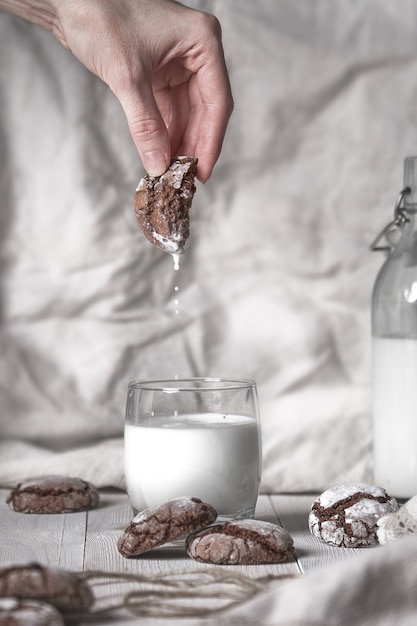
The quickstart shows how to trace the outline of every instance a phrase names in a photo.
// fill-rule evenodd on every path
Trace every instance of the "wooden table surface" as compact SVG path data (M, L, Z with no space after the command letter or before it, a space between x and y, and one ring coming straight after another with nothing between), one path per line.
M1 531L0 564L22 564L35 561L44 565L58 567L78 572L105 571L109 576L90 580L97 600L94 610L120 603L128 591L152 589L153 579L169 574L163 580L167 580L175 574L184 583L191 575L197 582L197 591L212 589L205 577L231 575L251 580L268 577L279 578L264 584L277 584L282 576L301 576L310 570L350 557L361 550L331 547L312 537L308 530L307 517L316 494L300 495L260 495L255 517L282 525L292 534L295 546L294 557L286 563L256 566L225 566L203 565L188 558L181 546L158 549L133 559L128 559L121 556L116 547L117 538L133 517L126 493L114 490L102 490L99 508L88 512L54 515L31 515L17 513L10 509L6 502L8 490L0 490L0 525ZM97 615L92 618L77 620L78 625L93 624L102 626L110 624L127 625L140 619L121 609L105 617ZM208 599L192 600L180 597L176 611L181 612L183 606L200 606L207 617L212 607L221 605ZM165 596L165 586L164 597L145 595L141 602L145 602L148 609L154 604L158 613L169 600ZM112 574L137 575L149 577L149 583L116 579ZM163 621L154 617L140 617L141 625L154 625ZM207 621L204 617L187 618L186 626L196 626ZM184 619L173 615L168 620L165 616L163 623L184 624ZM226 590L235 585L234 581L225 581ZM242 593L244 598L249 597L251 591Z

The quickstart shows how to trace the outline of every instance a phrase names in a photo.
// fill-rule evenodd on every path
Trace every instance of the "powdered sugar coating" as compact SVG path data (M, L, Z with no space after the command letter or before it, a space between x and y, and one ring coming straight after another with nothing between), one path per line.
M362 483L350 483L330 488L322 493L313 503L308 522L311 533L330 545L348 547L363 547L377 544L377 521L382 517L398 509L398 502L386 494L385 490L379 487Z
M197 159L193 157L182 156L174 158L165 173L158 177L150 177L146 175L141 179L136 189L135 204L135 214L142 231L149 241L167 253L182 254L190 232L190 221L189 212L195 191L194 179L196 175Z
M265 537L274 537L280 541L285 541L290 546L292 546L292 540L288 532L282 527L270 522L248 518L244 519L239 519L228 522L228 526L237 530L248 530Z
M343 499L358 493L368 494L375 497L387 496L385 490L377 486L367 484L360 482L353 482L351 483L344 484L337 486L333 486L322 493L317 500L323 506L327 508Z
M202 501L196 498L186 497L179 497L161 505L150 507L136 514L132 521L135 524L147 523L150 517L154 515L158 515L161 517L165 517L165 512L174 515L178 514L182 515L201 506Z
M119 539L117 546L119 551L123 556L130 557L137 556L143 553L182 537L194 531L204 528L215 521L217 517L217 512L212 506L198 498L190 497L180 497L154 507L150 507L137 514Z
M49 514L54 513L67 513L95 508L99 501L99 493L95 486L88 482L79 478L59 475L47 475L32 478L18 484L10 493L7 499L9 506L15 511L23 513Z
M378 520L377 525L377 535L379 543L383 545L408 535L417 533L417 496L415 496L409 500L397 511L383 517Z
M242 519L214 525L203 530L192 534L186 539L186 550L188 555L199 562L223 565L274 563L286 561L293 552L293 540L291 536L285 529L270 522L251 519Z

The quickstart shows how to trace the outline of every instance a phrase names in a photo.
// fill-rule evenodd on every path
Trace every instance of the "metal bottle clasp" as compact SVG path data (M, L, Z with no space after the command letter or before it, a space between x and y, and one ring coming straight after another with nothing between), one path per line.
M410 187L406 187L399 193L394 210L394 218L378 235L370 245L370 251L378 251L391 252L394 247L394 244L390 244L389 235L402 229L410 220L407 216L407 210L404 206L404 199L411 191ZM389 245L378 245L384 238Z

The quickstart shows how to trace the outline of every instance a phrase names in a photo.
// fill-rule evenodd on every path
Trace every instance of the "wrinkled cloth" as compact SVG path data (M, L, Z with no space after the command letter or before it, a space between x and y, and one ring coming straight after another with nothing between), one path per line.
M415 592L417 577L417 535L387 546L366 549L359 555L355 555L343 562L314 571L298 578L274 582L270 589L256 599L233 611L222 624L229 626L306 626L411 626L416 623L417 613L417 597Z
M198 186L192 209L191 234L179 272L174 272L172 258L151 245L139 230L133 212L134 191L143 172L120 105L105 85L92 75L48 31L0 11L0 484L7 485L40 473L71 473L101 486L123 487L123 422L128 381L177 376L246 377L257 381L263 432L263 492L319 491L339 482L372 480L370 304L372 286L383 258L367 247L390 218L402 181L403 158L417 150L416 98L417 88L417 4L412 0L313 0L189 0L188 5L215 13L221 21L235 107L220 160L209 183Z

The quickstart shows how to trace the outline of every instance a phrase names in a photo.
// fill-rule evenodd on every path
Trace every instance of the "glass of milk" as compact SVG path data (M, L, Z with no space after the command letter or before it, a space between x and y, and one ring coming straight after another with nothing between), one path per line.
M261 434L256 385L255 381L211 378L189 378L131 382L128 387L125 424L124 455L126 484L131 505L135 512L163 503L171 499L184 496L200 498L214 507L221 518L253 517L257 500L261 474Z

